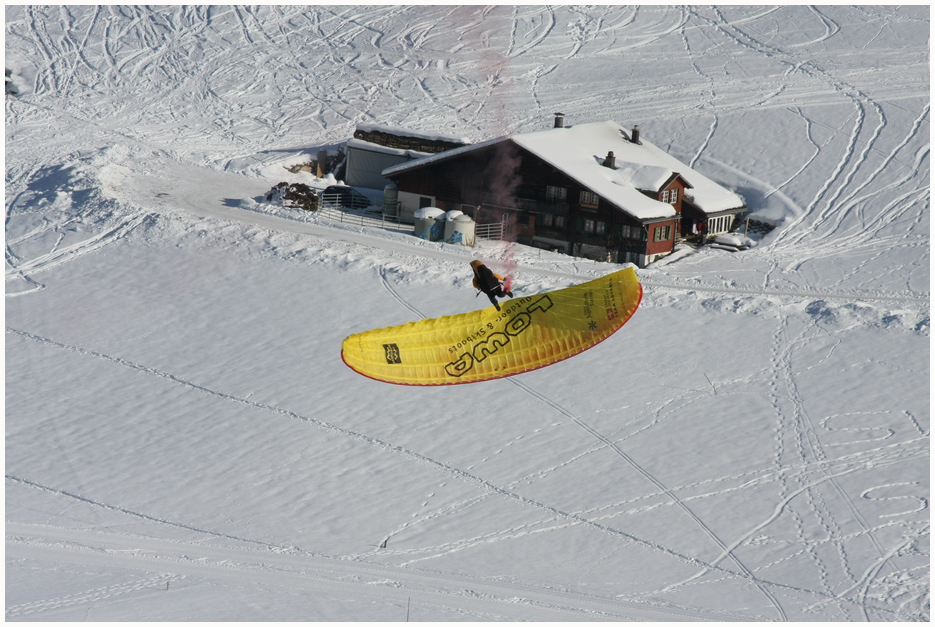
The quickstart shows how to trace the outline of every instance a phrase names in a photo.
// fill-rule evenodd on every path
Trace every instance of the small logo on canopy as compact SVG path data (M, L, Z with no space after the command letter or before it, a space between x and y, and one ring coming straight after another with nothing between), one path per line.
M383 345L385 352L386 359L388 364L398 364L402 363L401 358L400 352L398 346L394 343L390 344L385 344Z

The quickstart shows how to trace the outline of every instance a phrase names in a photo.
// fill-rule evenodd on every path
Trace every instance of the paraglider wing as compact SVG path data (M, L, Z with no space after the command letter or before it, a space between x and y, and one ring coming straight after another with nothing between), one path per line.
M520 297L503 304L500 312L493 307L457 315L419 321L355 334L346 338L342 345L342 358L348 366L365 376L390 383L412 385L442 385L475 382L505 377L540 368L568 358L594 346L618 330L635 312L642 297L642 288L633 267L629 267L595 280L567 288L533 296Z

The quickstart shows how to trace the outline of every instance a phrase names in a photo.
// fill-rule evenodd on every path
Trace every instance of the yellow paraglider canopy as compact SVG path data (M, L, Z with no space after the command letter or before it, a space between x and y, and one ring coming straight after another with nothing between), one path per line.
M403 325L372 330L351 335L342 343L342 358L348 366L364 376L391 383L409 385L442 385L476 382L509 376L540 368L568 358L592 347L616 332L635 312L642 298L642 288L633 267L629 267L600 278L568 288L533 296L517 298L504 302L500 312L493 307L457 315L416 321Z

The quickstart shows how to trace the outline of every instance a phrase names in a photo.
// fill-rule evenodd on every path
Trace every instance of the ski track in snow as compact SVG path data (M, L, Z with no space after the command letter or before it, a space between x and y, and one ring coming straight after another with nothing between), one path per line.
M726 576L753 583L768 597L782 617L784 612L769 589L789 589L806 591L812 596L831 597L829 593L803 589L759 578L740 564L741 572L723 568L717 564L755 531L765 526L783 511L793 499L816 485L840 475L850 474L870 465L879 465L903 462L904 458L871 461L858 465L850 465L838 474L828 475L792 493L780 504L772 517L728 548L695 516L689 512L690 516L712 536L725 553L714 562L709 563L646 540L573 512L568 512L523 496L518 492L492 484L487 480L416 452L324 421L263 403L257 403L187 381L174 375L91 350L69 345L7 327L8 334L52 347L99 359L173 382L223 400L241 404L311 424L428 465L490 493L516 501L544 512L555 519L588 526L618 538L650 548L665 556L697 566L701 569L694 579L706 572L714 571ZM24 478L7 474L10 480L125 514L160 523L221 538L282 550L290 548L224 533L220 533L107 504L63 490L39 484ZM674 494L633 462L615 445L573 416L564 408L513 379L507 379L526 393L547 404L575 422L603 443L625 457L631 465L677 504L682 503ZM669 587L673 588L691 582L689 580Z
M286 544L211 529L94 498L94 486L68 489L33 479L26 470L8 471L6 483L132 518L205 536L216 545L41 525L7 519L7 560L31 558L133 569L135 579L21 603L8 597L7 618L38 619L198 581L216 575L309 591L407 603L408 597L455 613L467 608L483 616L541 620L900 620L928 618L928 571L919 559L930 530L914 516L929 509L926 479L890 480L873 474L929 458L926 414L895 403L888 410L824 409L809 379L823 368L838 368L853 328L905 316L921 337L928 334L930 108L927 79L916 76L917 59L887 43L882 66L871 55L900 28L929 20L893 7L367 7L23 7L7 10L7 58L29 84L27 94L7 98L6 296L18 305L54 292L44 283L65 265L135 244L165 222L223 229L236 225L270 239L289 233L299 251L322 249L322 258L369 262L368 284L420 319L426 317L395 284L431 265L454 269L479 256L496 268L505 260L490 244L471 250L425 242L377 228L258 206L277 151L285 157L340 143L362 122L439 129L480 139L541 128L553 111L569 111L569 123L607 119L640 124L655 142L716 180L747 191L751 208L784 215L780 227L753 249L730 256L705 250L642 271L646 309L672 304L720 316L732 311L762 314L764 360L748 373L694 381L650 407L568 409L560 394L538 392L527 376L508 378L501 387L511 399L544 406L575 425L583 439L557 457L504 476L425 451L270 403L123 358L120 351L97 351L63 333L35 332L21 315L7 323L7 343L45 355L50 348L128 369L206 396L304 424L433 470L477 491L436 506L427 498L416 516L395 525L386 538L453 521L494 500L517 505L534 514L494 529L468 530L404 549L383 549L398 565L376 564L376 552L330 556ZM617 595L591 593L601 560L560 590L531 573L511 581L417 569L414 564L580 527L610 538L604 559L634 545L651 553L660 569L672 564L671 577L654 588ZM717 396L742 398L748 385L768 406L771 458L744 469L666 479L640 462L639 439ZM600 452L613 452L625 481L637 476L644 489L573 508L534 489ZM529 256L515 268L521 281L549 287L601 276L614 266L579 259ZM770 485L769 507L732 527L710 519L709 501ZM628 527L628 516L663 509L678 530L702 537L691 551ZM702 584L715 596L730 589L732 606L679 604L680 594L694 600ZM677 90L639 72L665 61ZM869 366L898 370L899 355L870 358ZM519 435L483 459L510 452ZM777 147L769 122L786 133Z
M795 385L795 377L791 368L791 355L796 345L801 344L804 338L800 337L795 340L781 342L783 354L777 357L775 371L783 373L795 408L794 412L805 426L804 435L798 439L806 441L809 447L809 455L802 454L802 462L808 464L813 463L822 471L823 477L795 491L777 507L775 515L733 543L730 548L681 500L655 477L640 466L616 444L609 440L557 402L534 390L514 376L505 380L571 420L626 461L628 465L648 480L689 516L717 545L723 552L717 563L728 557L753 581L778 612L780 620L787 620L785 612L777 599L762 582L758 580L732 552L757 531L765 526L781 513L791 499L826 481L830 483L863 529L862 535L868 537L882 557L884 551L874 536L873 531L847 494L840 486L837 477L853 473L853 469L833 472L827 463L828 458L821 448L815 429L804 406L804 402ZM380 268L380 276L383 286L398 302L421 318L426 317L412 306L395 291L386 278L385 266ZM709 572L706 567L690 579L670 587L672 588L687 584ZM829 511L815 511L819 518L834 520ZM838 547L845 564L847 559L842 547ZM830 535L840 535L840 531L828 529ZM814 322L812 329L822 330ZM802 538L804 544L809 544L808 540Z
M704 562L679 554L664 547L607 526L592 522L579 516L527 498L517 493L494 485L463 470L449 466L445 463L378 439L312 417L300 415L292 411L261 403L257 403L187 381L174 375L98 352L64 344L53 340L7 327L7 333L52 347L107 361L140 372L168 380L188 388L219 398L315 425L326 430L360 441L429 465L483 489L544 511L557 517L581 523L643 545L689 563L701 566L707 566ZM106 507L150 519L157 520L145 514L138 514L112 506ZM205 531L176 523L169 524L197 531ZM23 478L8 476L8 478L25 483L32 483ZM91 500L63 492L63 494L87 501ZM232 536L224 536L240 540Z
M103 547L91 560L159 571L157 575L72 595L8 607L7 616L24 616L76 604L87 603L139 590L166 590L166 583L188 583L199 576L220 573L261 583L269 583L283 577L292 579L311 591L340 587L355 588L355 593L380 597L388 596L404 602L408 596L422 603L449 605L456 608L463 604L494 605L494 611L514 614L507 608L519 596L541 620L599 619L606 620L744 620L744 616L727 613L705 613L661 605L503 582L488 582L472 577L419 569L395 567L358 560L351 561L303 551L295 547L254 550L246 548L177 542L152 538L138 539L116 534L17 524L9 529L13 540L7 547L14 554L28 547L26 554L44 551L65 559L88 559L89 547Z
M158 575L156 576L121 584L117 584L66 596L10 606L6 608L5 616L9 619L34 614L53 611L78 605L104 602L112 598L140 591L162 589L162 585L183 580L185 576L173 575Z
M627 464L644 477L668 497L727 554L741 570L744 574L748 576L768 599L778 613L781 620L787 620L785 612L775 597L762 582L758 580L742 562L734 556L715 533L670 490L663 485L658 479L640 466L616 444L609 440L563 407L520 382L512 378L508 381L556 410L570 419L590 434L610 448L627 462Z
M238 399L223 393L208 389L188 381L180 380L171 375L133 364L128 363L123 360L100 354L75 347L71 347L26 334L13 330L8 331L12 333L18 334L22 337L28 337L36 341L39 341L84 354L106 359L113 362L161 377L171 379L183 385L192 387L221 398L251 405L257 408L286 415L303 420L310 420L306 417L294 415L291 412L281 410L277 408L255 403L250 403L244 399ZM515 379L510 379L509 382L515 385L522 390L552 407L562 414L572 418L574 422L590 433L598 440L610 447L627 460L629 464L646 476L649 481L653 483L659 488L661 492L666 494L692 517L690 510L685 507L683 503L653 477L641 469L614 444L589 427L586 423L575 417L567 410L554 402L538 393L532 391L529 387ZM388 292L402 305L420 317L424 316L415 308L408 304L391 286L386 277L386 272L385 268L381 268L380 273L380 278ZM730 550L698 519L693 517L698 525L705 529L714 541L720 545L726 554L730 554ZM457 476L484 484L485 482L462 471L453 469L446 469ZM566 513L555 510L540 503L530 503L537 507L545 509L547 512L561 517L561 515ZM503 495L506 494L513 498L518 498L525 503L530 504L527 500L517 496L508 490L495 489L495 493ZM756 584L766 593L767 591L762 582L755 576L744 568L744 570ZM391 450L399 450L398 447L376 441L370 442ZM703 568L698 574L710 571L715 564L703 564L697 564ZM580 522L588 519L583 519L578 515L570 515L571 522ZM803 493L806 488L802 488L790 494L790 499ZM353 433L345 433L345 435L349 435L356 438L361 437L368 441L367 436ZM777 608L782 616L782 611L781 606L771 596L771 600ZM426 460L422 459L434 465L439 465L445 469L445 465L430 459ZM325 428L334 428L333 425L322 424L317 421L311 420L311 421ZM815 455L819 458L819 468L827 468L820 464L823 461L822 456ZM674 555L663 547L655 547L661 549L669 556ZM597 528L606 530L605 526L598 524ZM686 556L678 556L677 554L673 556L686 560ZM407 456L412 456L412 452L403 452ZM847 469L844 474L850 473L854 469ZM818 483L813 483L808 486L809 488L814 487ZM788 373L788 365L782 369ZM778 514L783 511L782 506L777 511ZM867 530L872 539L872 530ZM834 476L829 477L833 484ZM43 605L39 608L52 607ZM812 426L808 428L813 431L814 427ZM422 457L416 454L417 459ZM856 512L851 504L852 511ZM789 504L787 500L783 505ZM739 542L731 546L737 546ZM693 564L696 560L690 560ZM875 571L870 574L874 574L879 571ZM18 612L25 608L19 608ZM641 541L637 537L636 541ZM735 576L732 572L730 576ZM869 586L869 581L865 583ZM880 568L884 567L881 563ZM787 359L785 363L789 363Z
M928 117L928 104L914 124L910 134L882 160L879 166L867 175L842 199L845 190L852 187L857 175L868 162L868 157L886 126L886 117L880 105L858 89L832 76L811 62L795 65L799 72L805 67L827 81L834 90L853 102L856 112L854 127L850 134L850 141L836 169L815 196L811 204L799 217L799 222L808 221L808 228L784 229L774 243L777 248L795 246L807 240L829 242L830 251L821 251L822 244L812 251L812 258L817 254L833 255L870 241L876 233L863 223L856 225L854 237L842 232L843 224L859 207L859 202L849 202L862 190L870 186L917 133L922 120ZM789 56L783 51L756 39L747 32L738 30L733 24L728 27L719 26L723 32L728 33L738 44L750 47L768 56ZM865 104L869 104L878 119L869 139L859 141L865 130L866 115ZM885 213L877 218L882 223L890 223L893 217ZM826 25L830 22L816 10L810 8ZM834 36L830 30L818 42ZM835 185L835 190L828 198L824 199Z
M148 374L167 379L179 384L217 397L313 424L317 426L373 445L435 467L446 473L492 492L544 511L557 518L591 526L597 529L660 551L665 555L710 569L717 569L716 565L707 565L700 561L602 524L596 523L571 512L565 512L548 505L534 501L510 490L496 486L481 478L404 448L326 422L262 403L256 403L221 392L215 391L166 373L94 351L67 345L17 330L8 328L7 333L60 349L101 359ZM52 492L93 505L144 519L221 538L256 544L270 548L285 548L224 533L219 533L106 504L66 491L42 485L17 476L7 475L9 480ZM746 578L755 579L749 571L743 570ZM731 571L721 571L733 575Z
M571 420L626 461L630 467L644 477L670 499L724 551L749 579L753 580L755 584L768 599L778 613L781 620L787 620L786 614L776 598L762 582L758 580L736 556L732 555L721 539L681 500L655 477L639 465L616 444L605 437L561 405L523 383L516 377L509 377L506 381ZM381 267L380 275L383 285L397 301L422 318L425 318L420 312L399 296L386 279L385 267Z
M11 274L25 277L49 269L70 261L77 257L94 251L124 237L131 231L142 223L149 216L144 215L131 217L109 231L91 237L81 242L61 248L55 247L47 254L14 265L7 273L8 278Z

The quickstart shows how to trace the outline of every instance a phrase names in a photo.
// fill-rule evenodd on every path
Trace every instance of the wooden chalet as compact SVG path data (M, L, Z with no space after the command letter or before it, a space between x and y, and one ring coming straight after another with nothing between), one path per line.
M504 222L519 242L582 257L615 262L632 262L642 267L672 252L677 241L688 238L704 239L729 231L737 216L746 210L742 199L640 137L638 126L629 131L612 122L565 126L563 116L557 113L553 129L502 137L434 154L383 170L381 175L397 183L402 218L410 217L420 207L433 206L446 210L459 209L479 223Z

